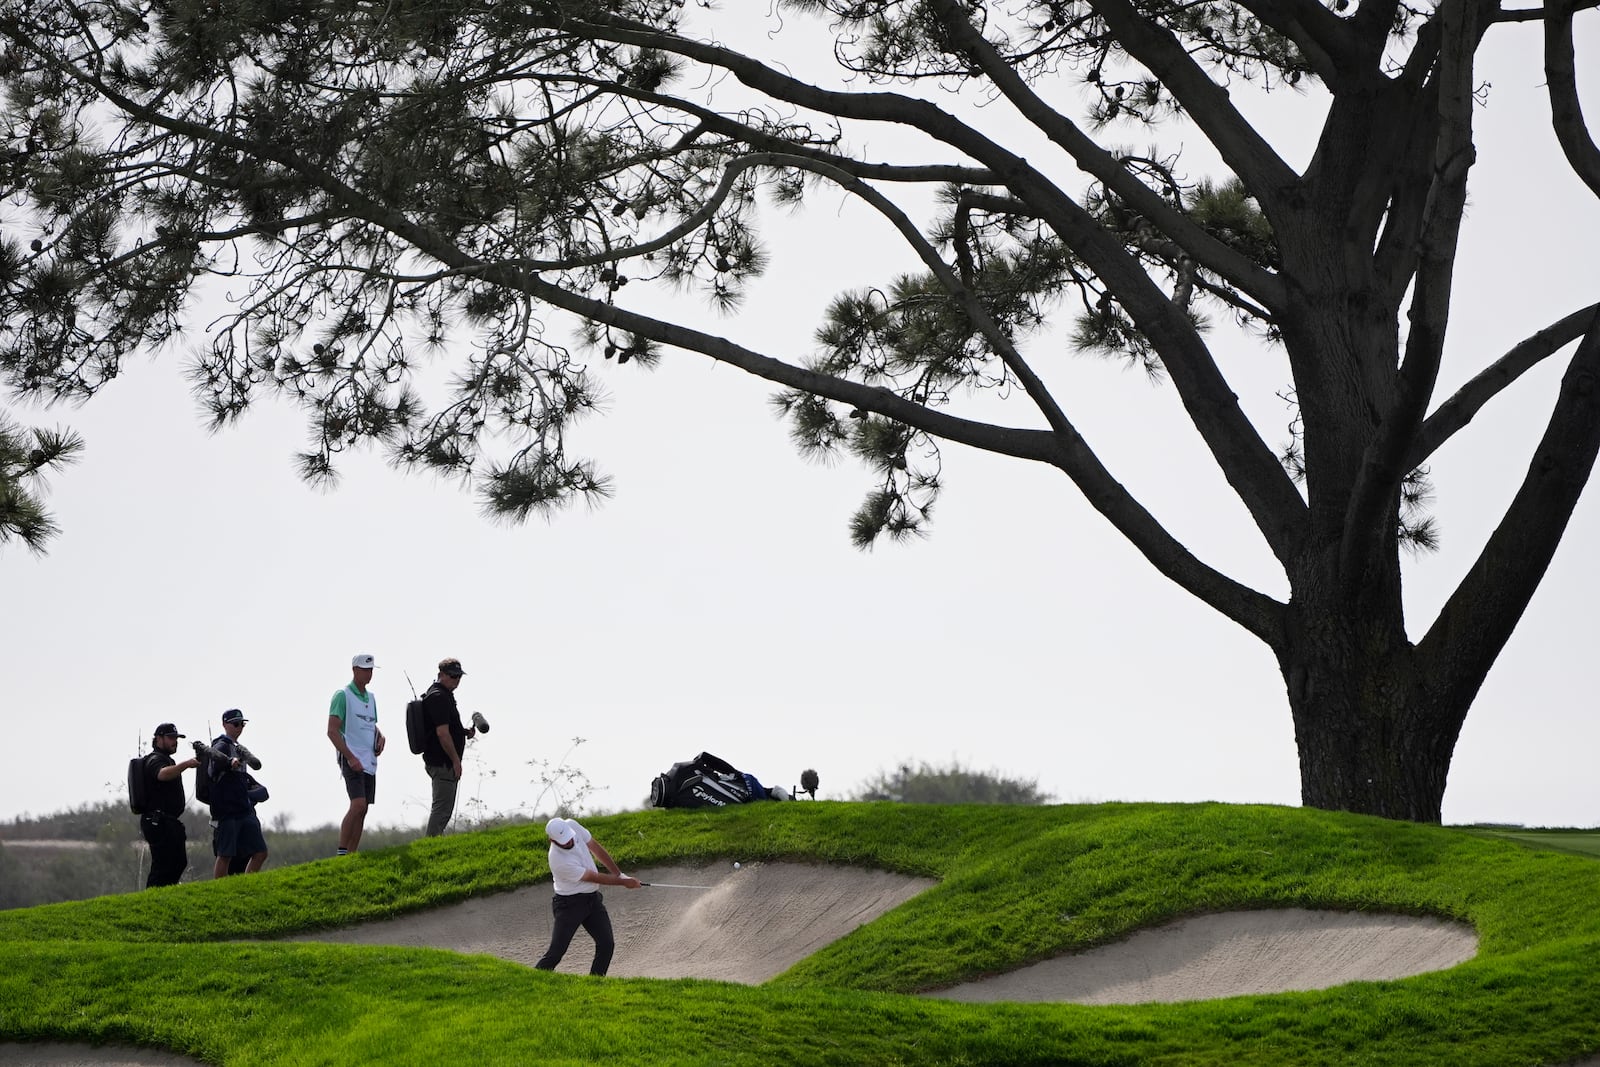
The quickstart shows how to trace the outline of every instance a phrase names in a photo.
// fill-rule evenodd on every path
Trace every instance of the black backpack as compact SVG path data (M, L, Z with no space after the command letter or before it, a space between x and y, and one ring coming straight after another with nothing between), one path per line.
M128 799L131 812L135 814L144 814L148 800L147 795L146 762L150 756L146 755L129 759L127 775Z
M423 754L427 730L424 711L425 696L411 699L406 706L406 728L409 747L413 754Z
M209 805L211 797L211 780L209 772L209 756L205 747L197 745L195 749L195 757L197 761L197 766L194 787L194 798L197 804Z

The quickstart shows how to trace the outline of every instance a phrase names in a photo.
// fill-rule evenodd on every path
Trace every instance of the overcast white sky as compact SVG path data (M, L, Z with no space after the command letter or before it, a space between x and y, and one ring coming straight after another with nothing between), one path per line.
M27 423L70 423L88 440L86 460L54 480L50 503L64 531L42 559L13 547L0 554L0 655L18 748L0 786L0 819L120 796L122 769L164 719L195 737L216 735L222 709L241 706L273 800L262 810L304 827L338 820L346 804L324 730L329 696L348 680L351 654L374 652L381 724L391 736L372 824L425 823L428 779L404 746L405 673L421 689L441 656L458 655L469 672L457 696L491 721L462 792L492 811L553 808L535 764L567 759L594 783L587 812L643 806L652 776L705 749L786 788L814 767L825 797L841 797L900 761L951 762L1033 780L1060 801L1149 800L1298 803L1298 764L1281 680L1266 648L1163 580L1086 505L1063 475L957 449L945 451L946 493L928 540L861 553L848 546L847 521L871 479L850 462L830 469L800 460L765 404L771 387L695 356L672 352L655 373L602 365L613 403L577 440L617 481L613 501L514 529L489 524L457 486L398 474L373 455L351 457L336 492L298 483L292 458L305 434L299 414L265 402L236 429L208 437L182 379L179 353L137 365L83 410L11 410ZM1489 103L1477 113L1479 155L1441 397L1524 336L1597 297L1593 261L1600 211L1559 159L1548 124L1536 26L1505 27L1481 66ZM1591 491L1517 633L1491 673L1456 749L1444 819L1592 826L1600 820L1593 765L1600 741L1587 674L1600 573L1593 554L1600 517ZM1110 365L1039 353L1032 354L1107 464L1203 559L1278 596L1283 581L1166 388ZM1419 635L1494 525L1538 436L1561 369L1554 361L1493 406L1432 465L1445 550L1407 566L1410 626ZM769 224L775 267L740 318L708 325L782 355L801 356L822 306L842 286L881 282L902 259L881 225L824 196L802 220ZM1289 416L1273 392L1286 384L1277 358L1238 343L1222 345L1225 369L1275 445ZM1311 128L1303 98L1261 112L1291 139ZM1600 45L1592 16L1579 28L1580 70ZM1594 76L1584 84L1590 115L1600 115Z

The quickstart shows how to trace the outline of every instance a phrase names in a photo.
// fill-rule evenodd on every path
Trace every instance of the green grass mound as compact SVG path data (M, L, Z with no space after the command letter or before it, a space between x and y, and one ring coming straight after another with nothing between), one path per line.
M1119 805L1022 808L788 802L713 812L645 812L585 820L626 869L735 859L846 864L934 878L939 884L756 988L698 980L598 979L547 974L496 959L434 950L295 943L238 943L386 918L547 880L543 836L536 826L487 831L214 882L0 913L0 1039L144 1044L223 1064L593 1063L714 1064L1562 1064L1600 1048L1600 863L1459 831L1298 809L1212 805ZM1472 924L1480 936L1478 957L1452 969L1397 981L1355 983L1315 992L1120 1007L955 1003L914 995L1107 943L1166 920L1207 912L1290 907L1428 915Z

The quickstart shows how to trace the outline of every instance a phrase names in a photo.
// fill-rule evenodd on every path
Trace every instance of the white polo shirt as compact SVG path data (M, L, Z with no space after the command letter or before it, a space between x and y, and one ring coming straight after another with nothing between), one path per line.
M563 848L552 843L548 846L549 862L555 894L562 895L597 892L600 888L598 883L582 880L585 871L599 871L587 845L593 836L575 820L567 819L567 824L574 829L575 836L571 848Z

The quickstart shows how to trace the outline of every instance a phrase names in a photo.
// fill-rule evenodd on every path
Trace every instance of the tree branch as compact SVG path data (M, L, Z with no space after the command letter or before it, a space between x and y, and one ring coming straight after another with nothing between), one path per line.
M1440 694L1440 706L1466 708L1513 631L1546 572L1600 453L1600 312L1594 312L1587 332L1566 372L1544 436L1535 451L1525 478L1501 521L1417 648L1418 660L1434 686L1450 690Z
M849 175L793 158L774 155L770 160L773 164L802 167L827 178L869 204L888 220L954 300L960 305L971 323L979 330L1001 360L1016 377L1052 429L1058 433L1075 436L1076 432L1041 379L966 286L939 256L914 223L896 206L867 184Z
M1600 302L1573 312L1521 342L1466 383L1424 421L1405 459L1405 469L1412 470L1424 463L1457 432L1469 424L1481 408L1517 380L1526 372L1563 347L1584 335L1590 324L1600 312Z
M995 86L1029 122L1062 148L1085 170L1179 244L1200 264L1256 298L1269 309L1281 311L1286 300L1282 281L1257 263L1207 233L1124 168L1113 155L1084 134L1073 122L1044 102L972 24L964 7L949 0L937 0L936 6L957 46L966 50Z
M1303 533L1304 501L1284 470L1239 408L1238 400L1183 311L1175 308L1121 243L1039 171L945 111L926 101L891 93L847 93L822 90L730 50L617 20L599 23L544 18L535 13L529 17L536 24L609 41L659 49L725 69L751 87L784 102L844 117L910 126L963 151L992 170L1016 195L1024 199L1116 292L1137 325L1156 346L1187 409L1228 480L1247 507L1277 558L1287 562ZM1167 34L1159 37L1189 77L1205 81L1207 100L1216 101L1227 95L1208 80ZM1257 143L1268 160L1277 157L1253 132L1233 135L1236 150ZM1281 162L1264 168L1275 177L1294 180ZM1232 121L1220 123L1225 131L1237 126L1249 129L1229 106ZM1156 36L1139 20L1145 36Z
M589 78L572 78L573 83L590 85L615 95L670 107L692 116L707 130L745 143L758 150L799 156L835 167L865 179L910 183L931 182L964 183L979 185L998 184L999 178L988 169L954 164L877 164L818 149L813 149L771 134L757 127L735 121L721 114L682 98Z
M1519 9L1502 9L1496 12L1491 21L1498 23L1511 23L1539 21L1546 17L1548 11L1543 7ZM1600 0L1580 0L1569 5L1571 11L1587 10L1600 7Z
M479 276L521 290L551 306L688 351L696 352L771 382L880 414L941 439L1000 454L1048 463L1068 474L1090 503L1164 575L1265 642L1275 645L1280 641L1283 605L1201 563L1116 481L1072 426L1052 431L1005 428L963 419L906 400L892 391L813 371L747 349L726 339L646 316L573 292L532 275L522 275L501 264L485 265Z
M1306 505L1291 479L1240 408L1238 399L1184 309L1177 307L1149 276L1140 262L1082 207L1058 192L1041 214L1114 293L1139 330L1151 341L1193 422L1230 485L1246 507L1276 557L1287 566L1305 533ZM1044 181L1020 160L1012 185Z
M1343 69L1354 61L1355 41L1345 22L1315 0L1240 0L1240 6L1251 12L1261 22L1293 42L1310 63L1312 70L1326 83L1336 87L1341 79Z
M1298 184L1298 177L1273 148L1233 107L1226 89L1216 84L1170 33L1145 19L1128 0L1092 0L1092 5L1129 54L1154 73L1183 105L1194 122L1217 149L1226 165L1268 206Z
M1600 153L1585 124L1576 83L1573 34L1574 0L1550 0L1545 9L1545 65L1555 133L1573 170L1595 195L1600 195Z
M1460 225L1466 200L1468 171L1475 157L1472 141L1473 57L1480 34L1477 0L1446 0L1440 10L1443 39L1438 72L1439 132L1434 151L1434 175L1422 213L1418 268L1410 315L1411 325L1393 397L1364 453L1345 511L1340 547L1340 579L1352 599L1367 582L1375 550L1387 541L1386 525L1407 468L1406 451L1425 415L1442 359Z
M1353 219L1382 221L1373 257L1375 279L1389 305L1399 307L1415 274L1421 250L1417 235L1421 232L1432 181L1429 172L1437 157L1440 85L1428 76L1437 69L1442 32L1437 18L1420 27L1414 46L1400 75L1378 90L1385 97L1378 119L1387 135L1383 148L1371 151L1372 165L1356 188L1350 214Z

